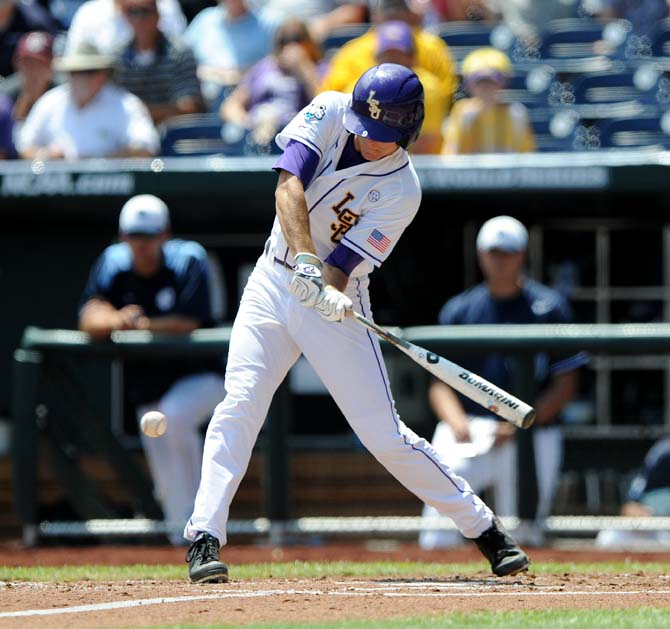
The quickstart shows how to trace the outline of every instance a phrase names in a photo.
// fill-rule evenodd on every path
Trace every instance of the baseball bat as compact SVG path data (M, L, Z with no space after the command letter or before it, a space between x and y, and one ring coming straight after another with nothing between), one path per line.
M535 410L530 406L494 384L448 360L421 347L399 337L353 310L347 314L356 321L396 347L436 377L469 398L518 427L525 429L531 426L535 418Z

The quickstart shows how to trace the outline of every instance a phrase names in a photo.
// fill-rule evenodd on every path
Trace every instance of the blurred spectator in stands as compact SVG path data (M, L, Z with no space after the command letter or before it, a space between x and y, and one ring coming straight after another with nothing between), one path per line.
M513 35L523 41L527 47L533 50L537 49L543 31L551 20L579 16L580 0L488 0L489 7L498 14L502 21L510 30Z
M103 54L116 54L133 39L133 30L124 13L124 7L128 0L88 0L77 10L67 34L66 46L66 53L76 49L84 42L92 44ZM158 26L162 33L169 38L177 38L183 35L187 23L177 0L157 0L157 5L159 17Z
M571 308L560 293L525 276L523 271L528 243L528 232L522 223L510 216L498 216L485 222L478 233L476 245L484 281L447 301L439 315L440 325L562 324L572 322ZM442 381L433 380L429 392L430 404L439 421L431 444L455 472L467 480L475 492L494 489L494 511L501 516L516 516L518 490L515 434L516 428L473 401L456 393ZM548 516L560 471L562 455L562 438L557 422L563 409L577 392L577 368L587 361L583 354L569 356L542 351L534 356L534 379L538 393L535 400L530 400L537 413L532 433L536 467L538 498L536 517L539 522ZM478 356L468 356L459 361L464 368L514 394L513 356L491 353ZM422 548L433 549L451 545L460 538L445 531L425 529L419 539ZM525 543L541 543L541 526L525 532L530 535ZM439 516L433 507L424 506L423 516L427 519Z
M394 63L403 65L414 70L419 77L424 88L425 108L425 116L420 137L411 147L411 153L439 153L442 146L442 125L448 109L448 102L443 97L439 79L429 71L415 65L415 42L412 29L407 22L397 20L380 23L374 30L376 46L374 60L375 64L388 63ZM342 91L349 92L353 90L357 78Z
M317 61L320 57L320 52L303 21L289 19L281 24L275 33L274 52L255 64L244 76L239 84L221 105L220 114L227 127L225 135L235 133L229 127L250 131L250 141L257 145L266 145L272 142L275 135L304 107L313 99L318 87Z
M170 117L182 114L197 113L203 109L200 85L197 77L195 60L190 49L180 41L167 38L158 28L158 14L156 0L125 0L123 6L124 15L131 25L134 35L132 42L121 52L117 67L116 82L140 98L148 108L154 123L159 123Z
M5 94L0 94L0 160L12 159L16 157L16 153L14 145L13 135L12 101Z
M630 485L626 502L622 506L620 515L627 517L648 517L657 516L670 517L670 438L665 438L655 443L648 452L644 460L643 466ZM665 531L601 530L596 539L596 545L603 548L629 549L637 544L662 544L666 546L670 544L670 533Z
M159 138L146 108L136 96L112 84L111 78L116 61L114 57L102 54L92 45L83 42L79 48L54 61L55 69L67 75L67 82L48 91L35 103L18 135L17 142L19 154L23 159L76 159L89 157L151 156L157 153L159 146Z
M128 200L121 210L119 221L120 243L107 247L93 267L80 302L79 328L97 339L106 339L113 331L136 329L173 334L186 334L198 328L215 325L211 302L211 280L206 252L198 243L171 238L168 208L163 201L152 195L138 195ZM150 410L158 410L167 416L168 430L160 439L141 436L156 490L166 520L174 524L177 532L171 537L174 544L183 543L182 530L191 512L199 481L203 442L199 429L225 394L221 359L196 357L171 361L127 362L124 371L124 389L139 418Z
M13 60L15 72L5 80L0 83L0 92L9 97L13 103L12 115L14 122L14 131L16 135L19 125L24 121L35 102L47 91L55 86L52 69L53 51L53 36L46 32L34 31L23 35L18 43Z
M250 5L257 10L263 8L276 16L280 22L290 18L298 19L306 23L313 39L318 42L322 42L333 30L346 25L363 23L367 21L368 13L365 0L254 0L250 0Z
M653 36L658 30L662 19L668 16L668 0L584 0L584 10L603 20L625 19L631 23L633 34L640 36Z
M472 97L462 99L456 102L446 122L445 139L443 154L454 154L518 152L530 152L535 150L535 141L527 111L524 105L519 102L509 104L498 102L498 96L512 73L512 66L508 57L499 50L492 48L480 48L467 55L462 64L462 71L465 87Z
M23 34L32 31L44 31L54 34L58 31L58 26L55 21L43 7L37 3L22 2L18 0L3 0L0 4L0 76L7 77L13 73L13 61L15 50L19 40Z
M331 59L327 73L321 84L321 90L347 91L364 71L374 65L378 43L375 31L379 24L390 21L404 21L413 28L414 44L414 63L413 70L423 69L434 75L439 81L440 96L446 108L450 109L452 97L457 85L456 67L448 48L444 41L437 36L420 27L420 16L410 10L405 0L370 0L371 17L374 25L367 33L346 43Z
M487 0L415 0L409 5L418 12L422 13L424 17L423 23L438 23L450 21L493 21L497 16L496 12L492 11Z
M240 80L242 75L254 64L270 53L275 29L277 25L276 21L265 12L257 13L248 8L245 0L219 0L219 5L204 9L193 20L187 29L184 38L193 50L198 66L198 75L203 85L203 92L210 109L217 110L223 100Z

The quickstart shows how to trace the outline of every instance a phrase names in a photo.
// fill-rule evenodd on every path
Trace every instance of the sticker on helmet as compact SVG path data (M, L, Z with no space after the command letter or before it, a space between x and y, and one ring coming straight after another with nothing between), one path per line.
M381 102L377 99L373 98L376 92L375 90L370 90L369 95L366 101L368 103L370 116L373 119L378 120L382 112L381 108L379 106Z
M308 106L308 107L304 114L304 118L307 123L313 120L322 120L326 112L326 106L313 103Z

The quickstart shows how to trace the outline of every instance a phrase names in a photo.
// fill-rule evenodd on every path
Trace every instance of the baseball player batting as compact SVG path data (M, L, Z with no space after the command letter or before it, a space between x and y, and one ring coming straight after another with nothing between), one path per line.
M229 570L219 557L220 546L225 544L229 506L247 468L253 448L276 390L300 355L307 357L365 447L405 486L441 514L452 518L465 537L474 541L500 577L528 569L529 559L464 479L454 474L426 440L418 437L398 418L377 337L346 315L351 308L372 319L368 290L369 274L385 261L419 208L422 190L406 149L418 138L424 115L423 87L417 76L403 65L383 64L365 71L350 94L328 92L320 94L279 133L275 141L284 150L274 167L279 176L275 194L276 219L269 238L244 291L232 332L225 379L226 397L215 410L206 435L201 480L192 515L183 534L191 542L187 555L190 582L227 582Z

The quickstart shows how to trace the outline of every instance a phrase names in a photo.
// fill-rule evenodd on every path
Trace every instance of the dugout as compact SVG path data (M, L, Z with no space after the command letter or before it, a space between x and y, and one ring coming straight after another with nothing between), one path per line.
M424 193L421 209L388 262L371 277L376 319L381 323L401 326L432 324L441 305L447 298L478 279L473 240L480 223L494 215L508 212L530 227L529 271L533 277L570 289L579 323L663 322L670 319L670 247L668 158L666 152L612 152L434 158L415 158ZM272 158L203 158L140 160L92 160L81 164L8 162L0 164L0 284L4 297L4 332L0 337L0 416L10 419L12 355L27 324L47 328L72 328L76 322L76 306L92 261L115 236L119 209L126 198L137 193L158 194L170 205L175 234L197 240L218 257L224 274L230 321L247 272L260 252L273 220L273 189L276 176L270 169ZM574 423L567 429L572 445L566 449L566 466L578 467L590 456L594 468L612 463L612 469L624 474L638 463L651 441L670 427L670 364L664 355L600 356L584 379L582 395L587 404L574 408ZM334 409L317 396L304 396L298 418L308 418L316 413L328 419L318 425L326 436L347 430ZM396 375L400 403L421 411L421 392L414 374L399 369ZM97 371L99 414L109 415L108 366L103 362L88 368ZM295 433L307 435L315 424L297 419ZM608 455L603 463L592 460L595 451ZM432 432L429 417L417 430ZM593 447L607 439L608 449ZM434 279L439 277L440 291L434 290Z

